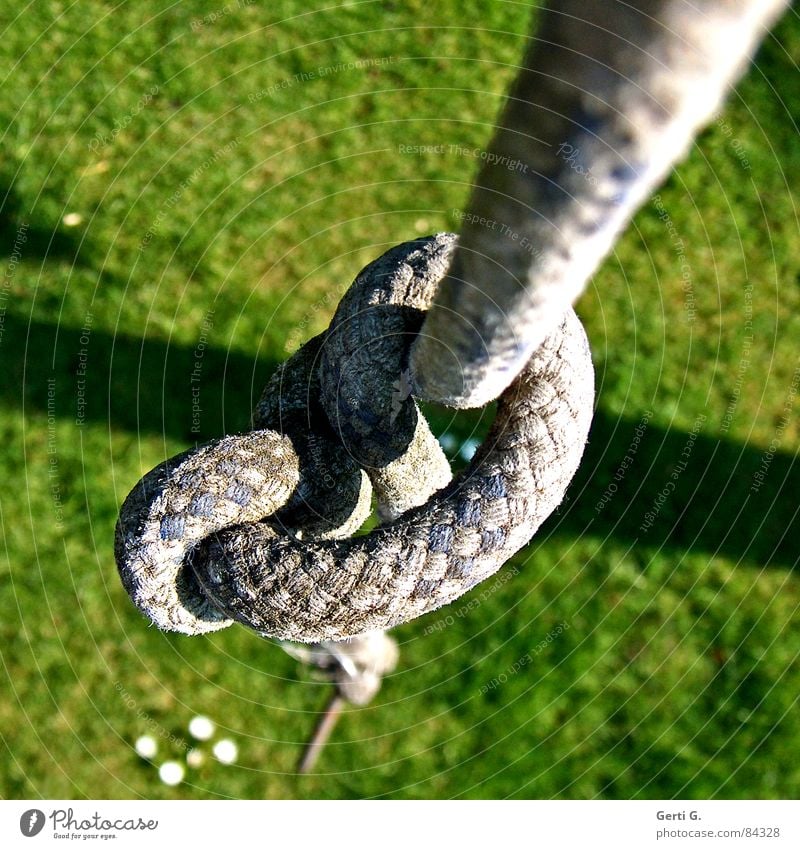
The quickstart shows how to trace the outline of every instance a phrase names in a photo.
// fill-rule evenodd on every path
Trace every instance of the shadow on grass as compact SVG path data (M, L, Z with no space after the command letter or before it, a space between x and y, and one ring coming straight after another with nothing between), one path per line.
M541 530L574 537L584 534L670 552L701 551L710 556L719 554L736 561L742 559L765 566L795 567L800 565L800 504L796 495L800 488L800 455L780 451L771 455L762 449L711 434L667 430L649 423L642 429L642 421L614 417L598 410L593 423L586 454L570 490L572 498Z
M250 413L276 363L205 345L199 355L196 347L90 328L87 334L79 328L5 315L2 344L5 374L11 378L0 383L0 401L6 408L23 406L26 413L53 415L56 422L99 424L118 430L149 435L158 434L190 444L250 428Z
M81 242L79 235L63 230L60 224L43 222L31 216L9 177L0 177L0 244L3 254L7 258L11 256L16 241L21 231L24 238L22 249L26 260L37 259L67 263L72 267L94 267L95 263L90 254L90 243L86 241Z
M701 425L695 435L597 411L582 465L570 489L570 497L539 533L579 538L584 535L679 554L688 550L784 568L800 565L800 509L796 495L800 488L800 456L778 451L771 456L760 449L705 433ZM83 421L134 433L161 434L189 445L250 427L250 411L277 363L211 347L204 348L198 384L191 383L198 359L193 347L92 329L87 346ZM24 406L26 413L48 414L74 421L78 416L81 330L42 322L28 322L7 314L4 331L5 372L13 378L0 384L0 401L7 407ZM469 417L449 422L451 432L469 434ZM199 386L200 417L193 417L194 387ZM55 392L48 412L48 379Z

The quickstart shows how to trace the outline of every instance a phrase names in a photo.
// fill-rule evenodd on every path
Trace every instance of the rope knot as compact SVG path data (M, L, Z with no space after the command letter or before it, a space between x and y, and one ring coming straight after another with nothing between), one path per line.
M163 463L140 480L121 508L115 550L122 581L137 606L161 628L191 634L205 633L238 621L265 635L301 642L339 640L403 623L451 601L490 576L526 543L560 501L580 461L592 416L593 374L585 333L571 309L498 401L497 417L485 442L463 474L452 480L447 460L414 400L408 352L449 264L457 237L442 233L396 246L363 270L343 298L327 331L309 342L276 371L255 409L252 432L215 440ZM353 536L368 516L373 492L382 524L366 535Z

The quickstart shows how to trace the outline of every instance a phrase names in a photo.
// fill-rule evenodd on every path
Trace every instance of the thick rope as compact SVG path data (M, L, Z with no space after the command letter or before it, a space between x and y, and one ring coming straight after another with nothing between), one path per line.
M411 354L411 375L417 396L457 407L483 406L508 386L561 315L574 302L626 223L687 149L696 132L710 118L768 26L788 4L786 0L553 0L543 11L472 194L451 271L442 284Z
M308 535L323 538L345 537L357 530L370 513L371 488L368 479L334 435L318 402L319 384L314 367L324 335L310 341L278 370L267 386L254 414L255 432L225 437L170 458L143 477L123 503L116 531L115 554L123 584L136 605L160 628L197 635L233 624L203 594L186 564L193 547L208 535L229 526L272 517L278 526L303 527Z
M218 440L174 458L146 475L122 506L117 532L116 556L124 584L139 608L162 628L197 634L223 627L235 618L263 634L302 642L337 640L400 624L453 600L492 574L529 539L561 500L582 456L592 414L593 370L584 331L571 309L501 399L490 435L464 474L446 486L438 445L429 457L430 431L411 400L391 397L406 362L409 342L446 269L455 238L445 234L400 245L363 271L328 331L300 350L271 380L253 418L260 431ZM324 385L349 386L348 361L329 373L318 367L329 344L369 356L369 398L378 429L394 416L404 434L388 453L370 440L363 413ZM411 505L422 504L364 536L340 539L363 522L369 490L360 462ZM318 401L321 396L337 411L330 424ZM406 417L398 411L404 404L413 412ZM387 512L400 512L388 501Z
M398 245L366 267L343 296L333 318L321 354L320 380L323 406L333 428L354 459L368 472L377 497L379 515L386 520L426 502L427 497L450 482L450 465L411 395L408 374L408 349L419 330L442 277L446 274L457 239L453 234L444 233Z

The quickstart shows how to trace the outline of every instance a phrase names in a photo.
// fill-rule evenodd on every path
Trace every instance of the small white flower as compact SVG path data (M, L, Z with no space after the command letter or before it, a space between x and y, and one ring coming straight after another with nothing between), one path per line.
M186 757L187 765L192 768L199 768L205 761L205 755L203 751L193 748L188 751Z
M238 754L238 748L232 740L224 739L217 742L213 748L213 753L217 760L224 764L233 764L237 760Z
M74 227L79 225L82 223L83 219L82 215L78 213L73 212L64 215L62 221L66 227Z
M165 784L171 786L176 786L184 779L185 770L181 764L175 761L166 761L159 769L159 778Z
M192 718L188 726L190 735L198 740L204 741L210 739L214 733L215 729L214 723L206 716L199 715Z
M151 759L157 754L157 744L154 738L149 735L141 735L135 742L135 749L138 755L145 759Z

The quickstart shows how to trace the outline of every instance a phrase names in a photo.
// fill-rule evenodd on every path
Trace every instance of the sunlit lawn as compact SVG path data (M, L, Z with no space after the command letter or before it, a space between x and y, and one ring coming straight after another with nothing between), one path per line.
M4 797L276 798L281 797L794 797L800 792L798 631L800 242L796 204L800 167L800 23L792 12L761 50L749 74L658 196L643 209L580 303L597 367L597 414L585 461L563 507L503 573L451 607L397 629L402 662L372 705L343 717L314 777L296 778L292 769L330 690L276 646L237 626L202 639L159 633L136 612L119 583L111 549L118 505L141 475L158 462L200 440L247 427L253 402L278 361L328 324L336 302L327 294L393 243L454 226L479 160L454 148L484 148L526 37L529 11L513 2L478 5L366 2L314 13L298 3L113 4L93 0L79 4L44 3L1 11L4 96L0 102L3 258L0 417L2 652L6 681L0 705L0 791ZM209 715L241 748L237 766L210 763L169 789L131 747L146 732L161 741L157 761L184 756L189 718ZM432 421L463 440L485 427L485 416L436 411ZM190 375L203 341L201 434L193 433ZM688 446L688 461L668 499L659 497ZM445 153L403 153L405 145L444 145Z

